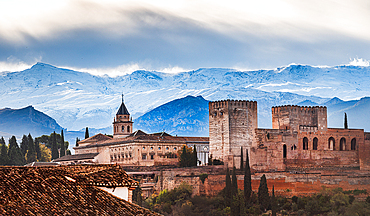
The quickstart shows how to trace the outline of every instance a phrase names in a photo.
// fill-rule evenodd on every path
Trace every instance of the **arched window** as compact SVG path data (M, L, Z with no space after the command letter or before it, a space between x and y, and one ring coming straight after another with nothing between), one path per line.
M308 150L308 139L309 138L305 137L303 139L303 150Z
M287 156L287 147L284 143L283 148L283 158L286 158Z
M124 132L124 126L122 126L122 130L120 131Z
M313 140L313 150L317 150L318 144L318 139L315 137Z
M331 150L335 150L335 139L332 137L330 137L328 141L328 149Z
M127 132L130 132L130 126L127 126Z
M351 141L351 150L356 150L356 138L353 138Z
M340 141L340 149L341 151L345 150L346 142L346 140L343 136Z

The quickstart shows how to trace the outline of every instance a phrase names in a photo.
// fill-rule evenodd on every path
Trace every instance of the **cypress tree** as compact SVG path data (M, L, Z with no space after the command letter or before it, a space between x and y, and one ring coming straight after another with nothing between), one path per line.
M347 115L345 112L344 121L344 129L348 129L348 123L347 119Z
M244 197L246 204L247 207L250 207L251 203L251 195L252 191L251 182L251 173L250 169L249 160L248 149L246 152L246 163L244 175Z
M194 145L192 156L192 165L190 166L197 166L198 162L197 155L196 145Z
M243 171L244 169L244 164L243 151L243 147L241 147L241 153L240 166L240 170Z
M9 163L8 153L8 149L5 143L5 141L3 137L1 137L0 142L0 165L8 165Z
M24 165L25 161L20 148L19 147L17 143L16 138L17 137L13 136L9 139L9 148L8 153L9 161L9 165Z
M238 187L236 173L236 169L234 165L232 173L232 192L231 190L232 197L236 196L238 192Z
M20 142L20 147L22 155L25 156L27 152L29 146L28 145L28 137L25 135L23 135L22 140L21 144Z
M61 134L61 144L60 153L60 157L66 156L65 155L66 151L65 147L64 138L64 134L62 129Z
M85 139L89 138L89 134L88 127L86 127L85 135Z
M41 151L39 141L36 137L35 140L35 142L34 142L36 154L37 156L37 160L39 161L41 157Z
M51 152L52 160L58 158L59 158L59 154L56 140L56 135L55 130L51 136L51 141L52 145L51 148Z
M26 162L29 163L37 161L37 154L35 148L35 147L32 136L31 135L30 133L28 136L28 149L26 155Z
M230 206L231 202L231 198L232 198L231 194L232 194L230 174L229 172L229 168L227 168L226 173L226 182L225 193L225 197L226 205L229 206Z
M261 178L259 187L258 192L258 201L262 211L266 211L270 203L269 195L268 190L266 178L264 173L263 176Z
M277 204L274 192L274 185L272 191L271 204L272 216L276 216L277 208Z
M78 137L76 137L76 141L75 146L78 147L79 146L78 142L80 141Z

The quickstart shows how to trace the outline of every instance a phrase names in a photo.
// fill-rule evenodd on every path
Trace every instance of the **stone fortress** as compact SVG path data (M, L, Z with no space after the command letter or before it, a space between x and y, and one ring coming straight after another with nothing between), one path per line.
M221 160L229 167L240 167L241 153L241 147L248 152L250 161L251 168L257 171L283 171L294 170L302 168L318 169L327 167L336 168L351 168L365 170L370 170L370 165L369 157L370 155L370 133L365 133L363 129L353 129L327 128L327 108L319 106L310 107L292 106L288 105L284 106L272 107L272 129L262 129L258 128L257 108L257 102L253 101L228 100L209 102L209 125L210 153L213 158Z

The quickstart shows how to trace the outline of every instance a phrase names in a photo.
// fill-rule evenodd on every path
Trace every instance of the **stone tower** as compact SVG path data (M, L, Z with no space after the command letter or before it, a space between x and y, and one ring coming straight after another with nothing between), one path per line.
M252 146L257 145L256 138L256 130L258 126L257 107L257 101L233 100L225 100L223 101L209 102L209 121L210 153L214 159L222 160L226 166L240 168L241 147L243 147L244 162L246 157L245 151L248 150L250 156ZM252 160L251 155L249 158Z
M320 106L307 107L286 105L284 106L272 107L272 123L273 129L277 129L290 130L291 132L296 133L299 131L327 131L327 108Z
M132 118L130 118L130 115L124 103L123 98L123 94L122 97L122 102L120 107L116 114L116 117L114 118L113 127L113 138L122 138L127 136L131 134L133 129L133 125Z

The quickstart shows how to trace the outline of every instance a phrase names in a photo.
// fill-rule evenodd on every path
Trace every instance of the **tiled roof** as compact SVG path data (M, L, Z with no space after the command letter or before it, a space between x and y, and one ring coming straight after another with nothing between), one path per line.
M113 169L119 169L118 167L110 166L60 166L56 167L0 167L0 215L159 215L146 209L116 197L88 183L93 179L99 179L95 176L94 171L98 172L107 170L106 175L114 175Z
M88 143L99 142L107 140L114 139L110 137L102 134L100 133L98 134L97 134L91 137L85 139L81 141L79 141L79 145L81 142L82 144L87 142Z
M53 162L68 161L73 161L84 160L93 159L100 153L87 153L85 154L68 155L66 155L60 158L54 159Z
M129 143L138 142L159 142L157 143L165 142L180 143L184 144L195 143L208 143L209 141L209 137L188 137L172 136L166 133L161 133L147 134L139 130L138 130L126 137L122 138L116 138L99 142L85 146L73 147L76 149L80 149L93 147L98 146L107 146L117 144Z
M34 162L24 165L27 166L31 166L35 167L38 166L36 167L43 166L58 166L59 164L60 163L50 162Z

